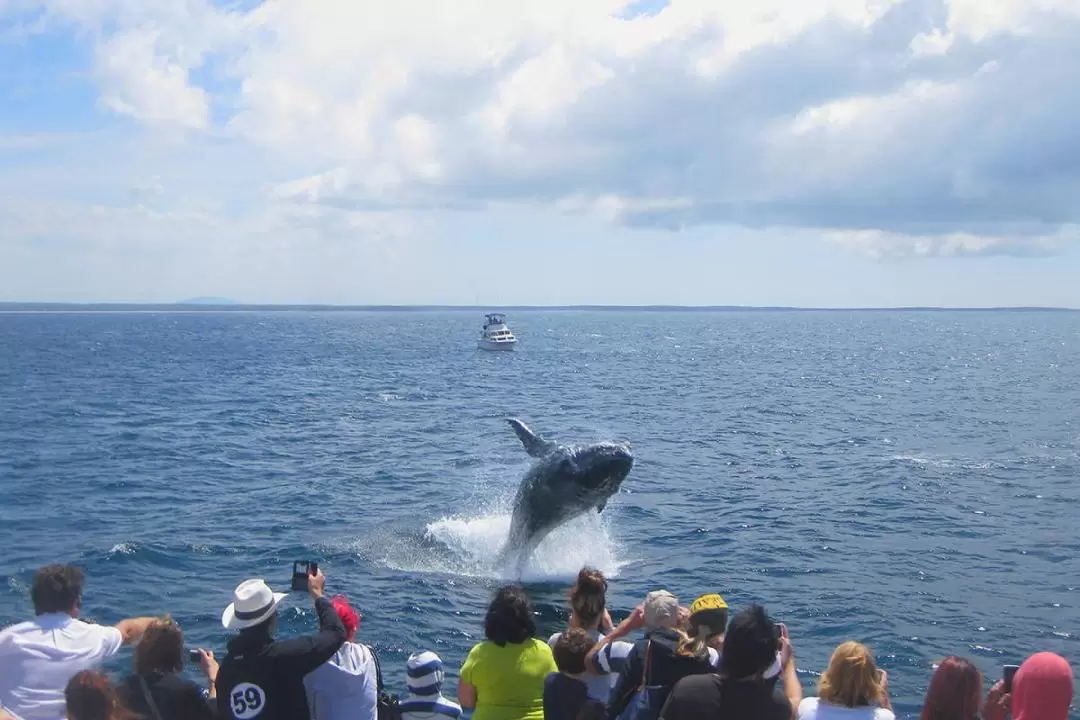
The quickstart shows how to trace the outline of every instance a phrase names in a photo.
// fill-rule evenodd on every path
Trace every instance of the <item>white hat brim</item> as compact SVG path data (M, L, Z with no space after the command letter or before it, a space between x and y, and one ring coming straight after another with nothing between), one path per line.
M281 601L288 595L285 593L279 593L275 592L273 595L273 600L271 604L264 613L255 618L249 619L240 619L235 616L235 606L231 603L225 610L222 615L222 623L225 629L232 630L239 630L255 626L260 624L269 618L276 610Z

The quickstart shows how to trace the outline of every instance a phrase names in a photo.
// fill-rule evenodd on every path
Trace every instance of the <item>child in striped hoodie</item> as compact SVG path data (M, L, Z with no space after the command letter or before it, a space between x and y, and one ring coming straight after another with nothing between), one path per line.
M443 664L438 655L430 651L412 654L407 661L407 680L409 691L409 696L400 702L401 720L440 720L444 718L459 719L462 715L462 709L459 704L442 696L441 689L444 677Z

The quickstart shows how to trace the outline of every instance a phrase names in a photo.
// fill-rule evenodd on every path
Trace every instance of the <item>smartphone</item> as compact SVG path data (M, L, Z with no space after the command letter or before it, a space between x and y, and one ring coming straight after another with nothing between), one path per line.
M785 623L775 623L774 627L778 638L788 638L788 629Z
M1002 679L1004 684L1004 693L1012 693L1012 685L1014 676L1019 669L1019 665L1003 665Z
M201 657L198 650L189 650L188 654L189 660L193 663L197 664L201 662Z
M317 563L310 561L305 560L294 562L292 575L291 586L291 591L304 591L308 590L308 578L309 574L315 574L318 568Z

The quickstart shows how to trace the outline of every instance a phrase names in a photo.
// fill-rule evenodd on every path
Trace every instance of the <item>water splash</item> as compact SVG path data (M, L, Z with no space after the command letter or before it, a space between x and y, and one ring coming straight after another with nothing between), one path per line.
M599 515L591 513L575 519L551 533L536 550L519 577L514 572L496 567L496 559L508 535L511 518L509 514L493 514L474 517L444 517L427 524L421 534L393 539L384 537L378 542L382 549L375 561L391 568L407 572L439 573L471 577L516 580L529 583L565 583L575 577L581 567L588 565L598 568L608 577L616 577L621 567L626 564L618 559L618 546L612 538L604 521Z

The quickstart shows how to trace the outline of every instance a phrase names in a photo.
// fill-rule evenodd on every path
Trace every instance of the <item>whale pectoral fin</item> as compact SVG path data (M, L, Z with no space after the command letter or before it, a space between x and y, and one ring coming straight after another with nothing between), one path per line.
M535 434L523 423L515 418L508 418L507 420L521 441L527 453L533 457L542 457L550 452L555 448L555 444Z

